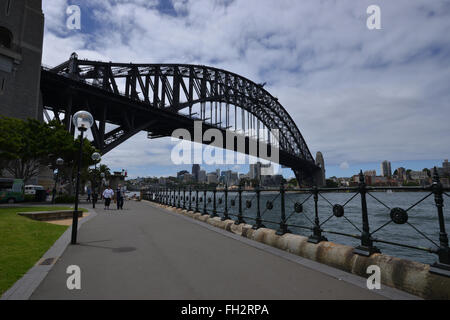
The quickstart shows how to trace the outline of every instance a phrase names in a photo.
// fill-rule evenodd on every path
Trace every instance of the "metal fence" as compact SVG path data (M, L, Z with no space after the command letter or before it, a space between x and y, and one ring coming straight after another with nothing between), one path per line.
M413 250L418 250L437 255L439 261L431 266L430 272L450 276L450 251L444 216L444 197L450 197L449 188L444 188L435 169L431 185L418 187L371 187L366 185L363 173L359 174L359 183L358 187L336 188L321 188L315 187L290 190L283 185L276 189L267 189L255 188L250 190L241 188L233 189L226 188L220 189L211 189L187 187L157 187L148 189L143 195L143 199L186 210L198 212L211 217L219 217L223 220L234 219L236 224L245 223L253 224L253 230L266 226L263 224L276 225L276 234L281 235L289 233L291 229L298 229L309 230L310 234L308 241L314 243L328 240L323 234L332 234L357 239L361 242L354 249L354 253L365 256L381 252L374 243L381 243ZM439 226L438 239L433 239L408 220L410 211L425 200L433 196L437 214L432 220ZM417 236L427 240L433 246L429 248L373 236L387 225L399 225L408 224L415 231ZM407 208L391 207L377 197L376 192L389 190L398 191L421 191L427 193ZM370 197L389 211L390 219L383 224L371 230L367 200ZM324 225L332 218L344 220L351 224L358 233L354 234L337 230L330 230L324 229ZM360 200L361 228L353 221L346 216L346 206L359 195ZM335 204L327 199L326 193L347 192L352 194L344 203ZM318 202L320 198L330 206L331 212L324 220L320 221ZM314 201L314 217L309 217L304 210L304 206L307 201ZM302 214L308 223L304 225L290 222L293 214ZM279 212L278 221L265 218L266 213L275 210L275 203ZM301 194L305 198L301 201L293 201L286 195ZM271 198L262 203L261 194L267 195ZM253 216L245 214L251 209L257 212Z

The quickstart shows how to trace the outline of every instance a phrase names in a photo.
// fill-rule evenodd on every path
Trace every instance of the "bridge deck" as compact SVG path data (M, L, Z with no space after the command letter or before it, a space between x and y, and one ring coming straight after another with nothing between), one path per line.
M102 205L98 205L97 216L83 225L79 232L79 246L69 246L45 279L34 293L31 299L379 299L384 298L376 292L312 269L269 251L249 245L247 239L239 240L226 235L225 232L212 230L199 223L174 214L144 202L140 203L130 201L125 204L127 210L119 211L114 210L104 211ZM81 290L68 290L66 286L67 275L66 268L70 265L78 265L81 269Z

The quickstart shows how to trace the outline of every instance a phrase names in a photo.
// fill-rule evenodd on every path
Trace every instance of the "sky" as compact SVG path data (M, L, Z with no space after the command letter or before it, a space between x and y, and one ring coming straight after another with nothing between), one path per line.
M237 73L258 83L267 82L265 89L278 99L296 123L313 155L319 151L323 152L327 176L349 177L361 170L375 169L379 175L382 160L391 160L393 170L400 166L416 170L437 166L450 157L450 1L446 0L301 0L113 0L105 1L83 0L44 0L45 27L43 57L43 64L53 66L67 60L72 52L77 52L80 59L142 63L184 63L208 65ZM140 133L104 156L102 161L114 170L126 169L130 177L174 175L182 169L190 170L190 166L175 166L169 157L175 144L170 138L148 140L145 133ZM369 30L366 23L368 6L374 4L381 8L381 30ZM81 10L81 30L68 30L66 8L77 4ZM248 166L219 166L219 168L247 172ZM294 176L287 167L282 173L287 177ZM203 166L210 172L213 166Z

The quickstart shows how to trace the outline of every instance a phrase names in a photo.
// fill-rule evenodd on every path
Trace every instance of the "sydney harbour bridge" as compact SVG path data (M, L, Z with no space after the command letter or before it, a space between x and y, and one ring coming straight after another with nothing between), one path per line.
M97 121L91 129L95 147L105 154L136 134L141 131L147 131L150 139L172 136L174 130L183 128L194 134L194 121L202 121L202 130L217 129L225 136L227 131L238 132L245 138L245 151L234 143L232 147L223 142L223 148L247 154L255 155L250 146L252 141L256 141L258 146L257 155L262 158L275 150L279 153L279 164L292 169L299 183L304 185L323 184L322 159L314 159L299 129L291 117L277 99L264 89L264 84L258 84L240 75L220 69L199 65L177 64L141 64L121 63L81 60L74 52L68 60L53 68L42 67L40 84L45 114L50 120L47 110L51 110L56 120L64 123L68 130L72 130L70 118L77 111L85 109L91 113ZM266 146L266 153L259 150L261 145ZM113 129L107 132L107 123L112 125ZM273 131L277 129L278 137L276 140Z

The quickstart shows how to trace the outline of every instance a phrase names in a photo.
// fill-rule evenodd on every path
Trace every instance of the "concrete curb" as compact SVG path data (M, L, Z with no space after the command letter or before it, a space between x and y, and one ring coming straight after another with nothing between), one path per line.
M382 284L411 294L426 299L450 299L450 278L428 272L431 266L425 264L381 254L374 254L369 257L361 256L353 253L353 247L325 241L315 244L307 242L308 238L300 235L288 234L281 236L276 235L275 230L264 228L253 230L251 225L245 224L236 225L234 220L221 221L218 217L214 218L196 213L161 205L155 204L157 206L183 215L235 234L285 251L365 278L369 277L366 271L368 266L373 265L379 266L381 270L381 280Z
M40 284L45 278L56 262L61 256L71 241L71 233L72 227L71 225L53 245L32 268L9 289L3 294L0 300L28 300ZM78 222L78 231L82 225L97 215L94 209L89 209L90 215ZM53 259L52 263L48 265L40 265L41 262L48 259Z

